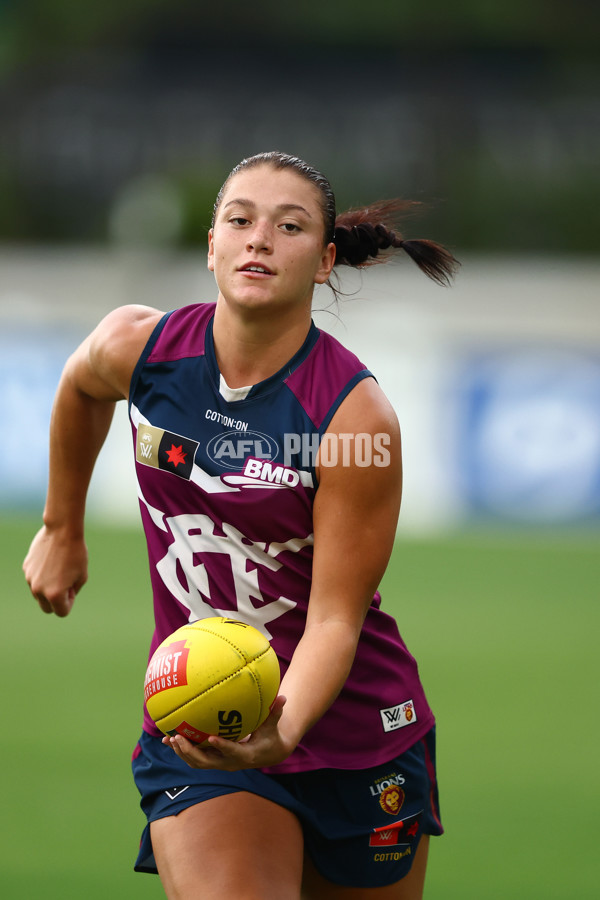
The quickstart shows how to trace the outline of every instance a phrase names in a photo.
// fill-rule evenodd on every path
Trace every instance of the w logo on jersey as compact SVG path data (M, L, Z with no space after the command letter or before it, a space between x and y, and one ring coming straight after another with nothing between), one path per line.
M403 823L399 823L396 827L383 829L376 829L374 833L370 835L369 844L373 847L396 845L400 842L399 835L399 831Z
M137 433L136 446L136 462L170 472L189 481L193 468L195 456L199 443L191 439L153 426L140 423Z
M378 847L402 844L409 844L413 842L417 835L420 827L421 813L406 820L401 820L386 826L375 828L369 838L369 844L373 847Z
M396 706L380 710L383 728L385 732L395 731L417 721L416 711L415 710L413 700L409 700Z

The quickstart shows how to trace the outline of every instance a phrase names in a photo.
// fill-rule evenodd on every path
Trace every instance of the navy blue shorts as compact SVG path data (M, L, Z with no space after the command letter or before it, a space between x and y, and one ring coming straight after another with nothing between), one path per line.
M284 775L268 775L258 770L232 772L192 769L157 738L144 733L134 752L132 763L135 781L142 798L141 805L149 822L179 813L185 808L214 797L239 791L248 791L266 798L292 811L299 819L303 828L306 852L321 875L335 884L352 887L377 887L392 884L407 875L422 834L440 835L443 831L439 813L435 766L435 728L399 758L370 769L354 770L325 769ZM148 826L144 829L135 871L157 873Z

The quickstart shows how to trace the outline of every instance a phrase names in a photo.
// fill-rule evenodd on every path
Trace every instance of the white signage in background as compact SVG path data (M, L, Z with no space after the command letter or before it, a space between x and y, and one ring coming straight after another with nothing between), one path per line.
M0 417L3 451L0 455L0 511L27 511L41 517L47 487L50 419L55 392L66 360L84 336L83 332L61 325L60 329L32 324L16 325L12 323L0 329ZM134 475L131 433L127 417L126 403L119 403L108 440L98 459L90 488L88 509L92 517L119 520L138 521L139 515Z
M47 485L48 447L48 434L52 402L64 363L78 341L73 335L41 329L34 324L20 327L4 327L0 335L0 417L3 451L0 455L0 507L10 509L29 507L40 512Z
M462 411L459 423L459 469L468 509L473 512L533 523L566 523L598 515L600 511L600 358L556 350L532 350L525 352L509 351L471 358L462 385Z

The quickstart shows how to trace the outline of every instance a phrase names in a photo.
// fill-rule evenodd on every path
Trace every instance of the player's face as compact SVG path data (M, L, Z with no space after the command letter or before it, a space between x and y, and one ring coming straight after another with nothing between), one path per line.
M291 169L276 169L267 164L242 171L232 178L225 191L209 237L208 268L214 272L220 294L230 303L239 304L246 308L274 308L291 305L309 311L314 285L327 282L335 257L334 244L324 245L324 222L317 188Z

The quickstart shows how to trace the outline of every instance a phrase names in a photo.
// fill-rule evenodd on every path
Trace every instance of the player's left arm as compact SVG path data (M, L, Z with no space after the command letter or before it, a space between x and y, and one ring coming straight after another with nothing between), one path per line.
M402 491L401 439L397 416L374 379L364 379L350 394L339 408L321 445L318 488L314 506L314 550L312 587L305 630L280 691L288 698L279 725L281 734L295 744L331 705L344 685L352 665L365 616L387 566L394 544ZM330 462L337 457L337 465L325 465L328 450Z
M282 761L293 751L302 737L321 717L332 704L345 683L352 665L365 616L388 563L395 537L402 487L401 445L399 425L391 405L375 381L369 378L359 382L338 409L322 442L318 467L319 483L314 505L314 553L312 586L305 630L284 679L272 714L247 742L238 744L215 737L209 739L214 749L208 752L194 747L183 738L165 739L191 766L233 769L274 765Z

